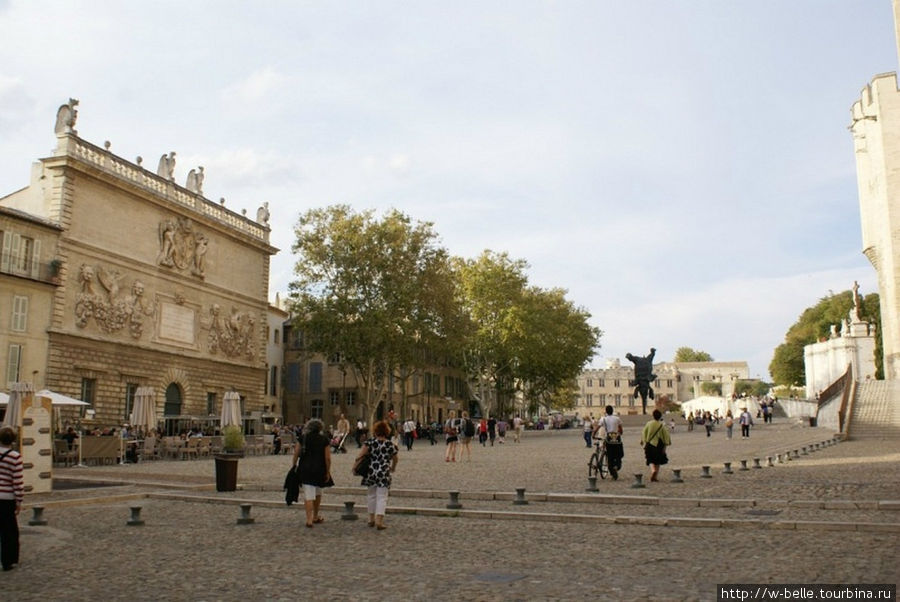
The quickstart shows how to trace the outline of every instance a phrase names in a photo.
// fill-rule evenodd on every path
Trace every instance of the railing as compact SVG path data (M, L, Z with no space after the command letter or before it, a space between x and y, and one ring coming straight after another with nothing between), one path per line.
M215 219L257 239L268 242L269 236L269 229L246 217L232 211L147 170L75 136L69 136L69 144L65 147L71 155L104 171L195 211L205 216Z
M59 267L55 265L51 265L50 261L38 264L37 271L32 270L29 263L29 269L24 270L13 266L10 260L8 269L4 269L0 263L0 273L16 276L31 280L48 283L59 284L59 279L58 275Z
M848 364L847 369L844 374L820 393L818 401L818 407L822 407L823 404L839 395L841 396L841 401L838 413L838 420L839 432L845 432L845 426L847 418L848 406L854 387L852 364Z

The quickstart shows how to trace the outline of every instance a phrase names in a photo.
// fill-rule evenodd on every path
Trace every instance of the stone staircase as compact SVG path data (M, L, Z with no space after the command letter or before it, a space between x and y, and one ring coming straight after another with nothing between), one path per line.
M900 381L859 381L850 421L848 434L851 439L896 439L900 434L900 386Z

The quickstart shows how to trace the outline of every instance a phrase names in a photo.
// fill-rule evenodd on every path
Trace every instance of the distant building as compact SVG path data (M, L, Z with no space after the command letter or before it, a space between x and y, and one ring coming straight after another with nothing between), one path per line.
M746 362L661 362L653 365L653 370L657 377L651 384L656 398L667 397L671 402L679 403L704 395L702 383L713 383L721 389L723 396L731 396L737 381L749 379L749 368ZM631 365L622 365L617 358L607 362L607 368L586 370L576 378L579 392L574 411L580 417L589 416L600 417L606 405L612 405L617 414L640 414L642 410L642 400L634 397L634 371ZM648 399L648 413L655 402Z
M468 394L463 371L437 361L430 366L409 376L404 382L394 376L389 377L384 398L376 401L370 406L366 401L368 397L363 382L357 378L353 368L341 362L340 356L326 357L321 354L309 352L305 347L303 334L288 321L284 323L285 353L284 419L287 424L296 424L311 418L320 418L328 425L335 425L341 413L353 422L360 419L367 422L385 417L392 408L400 416L424 423L446 420L449 410L458 410L468 406Z

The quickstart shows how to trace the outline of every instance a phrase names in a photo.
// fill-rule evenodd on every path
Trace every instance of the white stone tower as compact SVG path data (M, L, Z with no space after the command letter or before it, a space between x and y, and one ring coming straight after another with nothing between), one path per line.
M863 252L873 264L878 276L884 357L885 379L900 380L900 93L898 89L896 73L877 74L862 91L861 98L851 107L851 128L857 165L858 187L862 229ZM893 0L895 29L900 59L900 0Z

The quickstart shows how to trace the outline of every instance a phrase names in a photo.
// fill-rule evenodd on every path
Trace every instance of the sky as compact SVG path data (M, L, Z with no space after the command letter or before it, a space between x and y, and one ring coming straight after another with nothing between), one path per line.
M182 185L190 168L205 166L204 195L253 216L264 200L270 202L272 244L281 249L271 263L270 296L286 293L295 260L290 253L297 217L309 209L343 202L360 211L397 209L418 221L430 222L451 254L473 259L486 248L528 261L531 285L563 289L604 333L592 366L657 347L656 361L670 361L681 345L705 351L720 361L748 361L752 377L767 378L772 353L804 309L859 282L861 295L877 291L876 274L863 253L849 110L875 74L898 70L890 0L656 0L403 2L0 0L0 196L27 186L31 162L51 154L56 108L70 97L79 99L78 136L131 160L140 155L152 170L163 152L177 151L176 180Z

